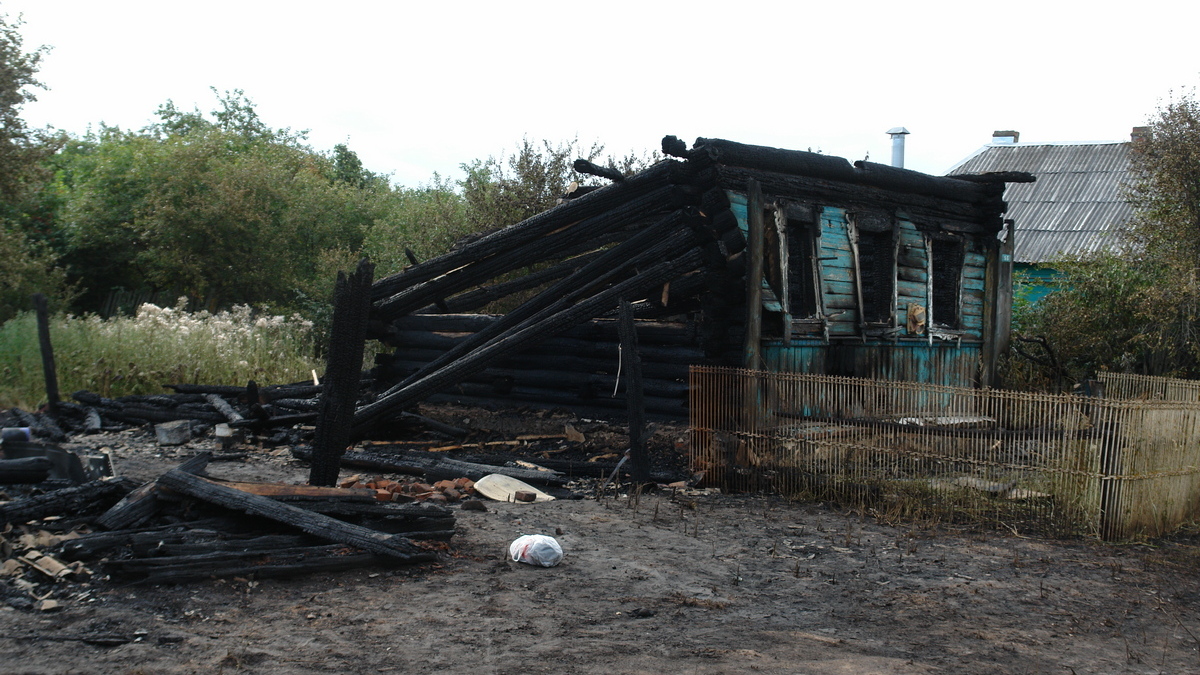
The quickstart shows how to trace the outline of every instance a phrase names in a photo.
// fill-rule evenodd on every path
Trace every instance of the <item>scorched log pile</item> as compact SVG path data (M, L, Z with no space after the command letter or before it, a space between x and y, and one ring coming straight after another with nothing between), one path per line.
M19 558L32 568L55 577L85 578L98 571L125 582L165 583L249 574L259 578L341 570L371 565L407 564L433 561L455 530L454 511L431 503L402 503L383 500L379 490L354 487L342 488L216 480L203 475L212 455L202 452L135 490L126 480L110 478L0 503L0 532L43 532Z
M361 436L400 411L435 394L465 394L468 398L532 401L622 409L625 402L612 399L619 362L615 324L600 354L595 340L569 336L593 320L613 316L622 301L631 302L640 318L676 316L698 308L697 298L712 287L711 280L725 276L742 238L734 218L713 218L730 207L710 164L667 160L637 174L579 196L523 222L482 236L440 257L410 267L373 285L372 334L398 349L374 373L388 387L355 413L355 434ZM664 360L647 359L647 410L678 418L684 416L686 365L700 356L693 339L688 345L660 346ZM453 336L443 335L456 318L415 313L439 309L461 311L529 287L534 280L545 285L536 295L502 316L480 320ZM527 277L494 283L498 277L533 267ZM616 175L584 163L576 168L616 180ZM655 364L665 376L655 381ZM658 347L646 339L647 350Z

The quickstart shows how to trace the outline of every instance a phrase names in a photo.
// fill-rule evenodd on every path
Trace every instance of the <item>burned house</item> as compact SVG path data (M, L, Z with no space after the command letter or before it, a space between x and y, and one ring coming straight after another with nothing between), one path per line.
M516 224L467 240L445 254L373 283L368 334L395 348L377 362L373 400L356 408L353 425L359 433L430 397L595 409L625 408L617 382L624 360L616 315L623 302L634 317L647 413L675 417L687 416L687 366L706 364L963 385L992 385L996 360L1007 339L1010 297L1011 239L1004 240L1004 182L1032 180L1027 173L937 177L875 163L701 138L690 148L670 135L662 142L669 159L628 177L581 161L575 169L611 180L603 187L579 189L554 208ZM498 299L525 298L502 316L476 313Z

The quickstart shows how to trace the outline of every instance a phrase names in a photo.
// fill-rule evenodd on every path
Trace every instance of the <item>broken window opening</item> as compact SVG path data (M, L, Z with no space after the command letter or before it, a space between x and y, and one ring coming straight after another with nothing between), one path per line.
M789 308L794 319L807 319L814 318L819 314L818 296L819 288L817 284L816 265L817 235L812 226L802 221L788 218L787 223L788 266Z
M949 329L959 328L959 301L961 286L961 279L965 255L965 246L963 241L957 237L943 236L930 238L930 250L932 270L931 288L932 302L932 319L934 324Z
M892 324L896 274L895 269L895 235L891 228L881 231L864 229L860 227L857 232L858 270L862 302L862 323L867 324Z

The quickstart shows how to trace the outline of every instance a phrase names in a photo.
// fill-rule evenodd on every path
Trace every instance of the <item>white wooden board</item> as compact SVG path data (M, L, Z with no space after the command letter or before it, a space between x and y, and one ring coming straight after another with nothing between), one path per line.
M475 482L474 487L475 491L483 496L493 500L511 502L515 501L515 493L519 491L528 491L536 494L535 502L554 501L554 497L520 480L500 474L490 474Z

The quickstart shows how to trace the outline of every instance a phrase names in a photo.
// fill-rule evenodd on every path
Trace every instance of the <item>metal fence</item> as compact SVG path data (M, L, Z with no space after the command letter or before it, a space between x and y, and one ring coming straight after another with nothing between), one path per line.
M1175 378L1118 373L1102 372L1097 374L1097 379L1104 384L1106 398L1119 399L1157 400L1194 402L1200 401L1200 381L1183 380Z
M773 489L795 497L832 500L868 508L884 516L928 518L993 525L1019 531L1038 531L1053 535L1090 535L1112 540L1159 535L1200 516L1200 403L1109 399L951 387L915 383L695 366L691 371L691 460L711 480L744 489Z

